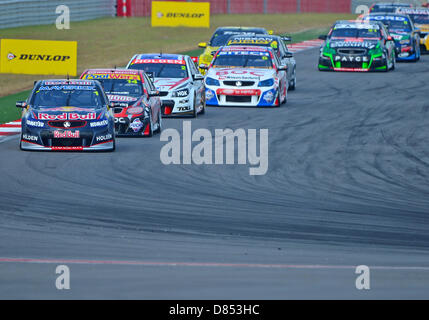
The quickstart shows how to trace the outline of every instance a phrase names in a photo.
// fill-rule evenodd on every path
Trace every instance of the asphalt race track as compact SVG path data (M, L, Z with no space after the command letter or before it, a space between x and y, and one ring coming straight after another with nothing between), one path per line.
M265 176L249 176L249 165L162 165L159 151L164 144L157 136L145 139L118 139L116 153L37 153L19 151L17 136L0 144L0 298L62 298L217 299L351 298L356 299L429 299L429 92L428 88L429 56L424 56L419 63L398 64L396 71L388 73L321 73L316 68L318 48L295 54L299 67L297 92L290 92L288 103L279 109L209 108L204 116L192 121L192 128L269 129L269 170ZM55 268L61 264L68 265L71 273L71 290L57 290ZM356 265L368 265L370 269L371 290L356 290ZM164 127L182 128L182 119L164 119Z

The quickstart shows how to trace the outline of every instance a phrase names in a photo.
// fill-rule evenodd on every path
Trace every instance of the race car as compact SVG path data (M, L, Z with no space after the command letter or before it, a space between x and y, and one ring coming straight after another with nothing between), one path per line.
M398 8L411 8L413 4L405 3L375 3L371 7L370 6L369 13L395 13Z
M415 27L414 24L408 15L392 13L376 13L363 16L362 21L378 21L386 25L395 42L397 54L397 61L418 61L420 58L420 36L418 31Z
M405 14L409 15L414 24L416 28L420 30L420 47L421 53L425 54L429 54L429 8L401 8L397 10L397 13Z
M162 105L161 109L163 117L182 116L186 116L195 117L199 114L205 114L204 76L200 74L195 64L189 56L177 54L137 54L132 57L127 66L127 69L143 70L154 79L154 84L160 93Z
M287 98L288 82L286 73L287 67L281 63L273 49L269 47L243 46L229 46L222 47L217 51L211 64L208 69L205 80L206 90L206 101L207 105L218 106L255 106L259 107L278 106L286 102Z
M113 114L109 106L109 101L99 82L92 80L39 80L35 85L27 101L17 101L16 106L23 109L21 122L22 128L20 146L21 150L41 150L98 151L102 150L109 151L115 150L115 138Z
M337 21L330 30L327 36L318 37L325 40L320 50L318 69L321 71L355 71L359 72L374 71L387 71L395 69L396 61L396 52L394 40L389 34L386 28L381 22L373 21L368 22L350 21Z
M296 61L294 57L293 53L289 52L286 45L285 45L284 41L290 41L290 38L282 37L275 35L256 35L252 36L234 35L227 41L226 46L234 46L238 45L253 46L272 47L274 51L278 58L280 59L281 63L287 66L287 76L289 83L289 90L295 90L296 86Z
M162 128L161 103L158 92L154 86L151 80L143 71L137 70L113 69L89 69L84 71L80 77L81 79L96 80L100 82L109 99L113 104L114 119L116 136L146 136L151 137L156 132L161 132Z
M208 44L204 42L199 43L198 46L205 49L203 53L199 57L197 65L201 65L206 67L209 66L213 58L214 53L220 48L218 47L224 46L229 38L233 35L251 35L262 34L267 35L272 34L272 30L268 31L264 28L250 27L218 27L215 31L210 40ZM200 68L201 74L205 74L205 68Z

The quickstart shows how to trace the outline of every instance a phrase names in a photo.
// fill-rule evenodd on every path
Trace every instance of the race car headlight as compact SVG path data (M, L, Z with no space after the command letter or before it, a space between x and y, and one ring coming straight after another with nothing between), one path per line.
M209 77L208 76L205 80L206 85L219 86L220 86L220 82L217 80Z
M127 114L131 114L131 115L143 113L143 111L144 111L142 107L131 107L133 108L129 108L127 111Z
M270 78L272 79L269 79L262 81L259 82L258 87L270 87L274 85L274 79Z
M175 91L172 93L172 97L185 97L189 95L189 90L187 89L183 89Z

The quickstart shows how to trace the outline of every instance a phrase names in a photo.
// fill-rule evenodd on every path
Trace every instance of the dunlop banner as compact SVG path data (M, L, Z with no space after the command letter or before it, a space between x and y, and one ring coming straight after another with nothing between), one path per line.
M1 39L0 48L0 73L33 74L67 75L76 76L77 70L77 41L55 41L33 40Z
M173 27L183 26L190 27L204 27L209 28L210 24L210 3L206 2L187 2L165 1L152 1L152 6L151 23L152 27L158 27L162 26Z

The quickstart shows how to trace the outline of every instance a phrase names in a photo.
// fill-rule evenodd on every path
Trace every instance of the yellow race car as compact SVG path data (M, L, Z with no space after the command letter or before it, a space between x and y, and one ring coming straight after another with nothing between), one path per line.
M409 15L413 22L416 28L420 30L420 46L422 54L429 53L429 8L420 7L422 8L402 8L398 9L398 12Z
M230 37L236 35L246 35L253 36L251 35L261 34L270 35L273 33L271 30L267 30L263 28L251 27L218 27L210 39L209 43L203 42L199 43L198 46L205 49L198 59L198 65L207 67L211 62L214 54L220 47L225 45ZM200 72L204 75L206 71L206 68L202 69L200 66Z

